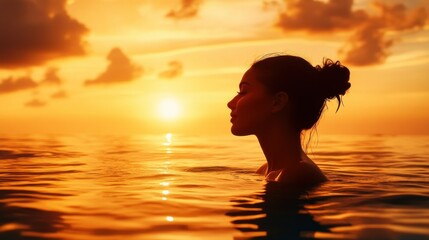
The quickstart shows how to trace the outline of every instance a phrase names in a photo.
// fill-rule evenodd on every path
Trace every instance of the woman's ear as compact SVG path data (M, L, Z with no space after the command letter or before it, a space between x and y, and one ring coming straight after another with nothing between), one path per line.
M285 108L289 100L288 94L284 92L279 92L275 94L273 99L272 110L273 113L278 112Z

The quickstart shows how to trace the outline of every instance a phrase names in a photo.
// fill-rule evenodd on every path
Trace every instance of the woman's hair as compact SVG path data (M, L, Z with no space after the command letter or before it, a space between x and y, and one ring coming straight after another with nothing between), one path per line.
M252 64L251 69L255 70L257 79L265 85L270 93L275 93L283 91L287 93L292 107L292 121L298 131L311 129L319 119L325 107L326 101L336 98L338 101L338 110L342 102L341 96L344 95L351 85L349 82L350 71L338 61L335 62L329 59L324 59L322 65L314 67L307 61L300 57L288 55L267 56Z

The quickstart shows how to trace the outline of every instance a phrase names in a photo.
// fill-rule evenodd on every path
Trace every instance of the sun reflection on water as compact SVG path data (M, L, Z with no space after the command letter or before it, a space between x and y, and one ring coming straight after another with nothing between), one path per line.
M170 184L170 182L161 182L160 185L165 186L169 186Z
M163 142L163 145L166 146L170 146L172 142L172 135L173 137L172 133L167 133L165 136L166 142Z
M162 167L160 170L161 173L164 174L168 175L170 173L170 169L169 168L171 164L171 160L170 159L172 156L173 151L171 147L172 143L173 134L168 132L165 136L165 141L161 144L165 147L164 150L166 154L166 158ZM162 192L161 200L165 202L165 201L169 200L167 196L170 196L170 192L171 193L169 188L171 184L172 178L167 178L169 179L164 179L162 180L164 181L160 182L160 186L162 186L161 194ZM172 216L166 216L165 218L167 222L172 222L174 221L174 217Z
M168 190L162 190L162 194L165 195L169 195L170 193L170 191Z

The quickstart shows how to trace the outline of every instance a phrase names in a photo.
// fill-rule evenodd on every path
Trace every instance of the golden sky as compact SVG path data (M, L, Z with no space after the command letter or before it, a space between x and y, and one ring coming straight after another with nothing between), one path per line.
M429 64L429 0L394 1L342 0L155 0L0 0L0 133L154 133L177 132L193 134L229 134L229 110L225 105L236 93L239 80L252 62L267 53L281 52L304 57L314 65L321 64L324 57L339 60L351 70L351 88L344 98L344 106L336 114L334 102L325 113L318 127L318 133L405 134L429 134L429 81L427 75Z

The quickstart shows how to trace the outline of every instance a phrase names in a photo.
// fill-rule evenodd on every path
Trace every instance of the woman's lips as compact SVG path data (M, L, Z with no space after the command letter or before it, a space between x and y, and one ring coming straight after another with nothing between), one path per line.
M232 114L230 115L231 117L230 122L234 122L233 121L236 117L236 116Z

